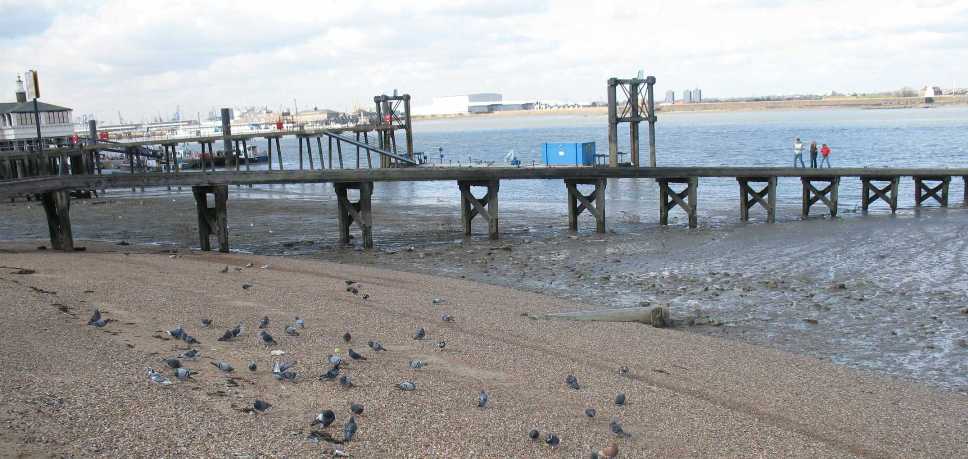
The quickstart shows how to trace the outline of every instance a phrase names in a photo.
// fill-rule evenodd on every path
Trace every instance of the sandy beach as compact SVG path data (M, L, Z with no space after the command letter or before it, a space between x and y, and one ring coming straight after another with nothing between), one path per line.
M37 250L34 243L3 243L0 273L0 312L6 325L0 382L4 388L1 443L11 455L148 456L168 455L247 456L311 455L338 448L355 457L583 457L614 442L623 457L676 456L959 457L967 454L968 397L869 374L810 358L726 340L629 323L550 322L527 319L522 313L581 310L591 306L479 283L312 260L232 254L204 254L89 244L86 251L68 254ZM144 367L165 368L160 359L178 355L189 347L164 334L179 323L200 340L201 358L183 364L200 372L190 381L161 387L145 377ZM352 402L365 404L355 439L343 445L307 442L310 420L322 409L334 409L338 421L325 430L338 439ZM367 361L351 361L345 369L356 385L349 389L319 379L327 355L351 347L369 357ZM267 314L283 357L272 357L255 336L257 320ZM296 382L274 380L268 370L274 360L298 360ZM529 429L558 434L562 443L555 449L527 438ZM242 336L222 343L215 339L240 320L245 324ZM104 329L85 325L95 306L111 321ZM287 336L282 329L298 315L307 323L300 336ZM273 406L266 413L243 413L258 398ZM224 359L237 369L225 375L208 363ZM614 417L631 436L621 438L608 431ZM567 374L575 374L582 388L576 391L564 385ZM407 393L394 387L403 380L415 381L417 389ZM364 343L380 340L388 350L377 354ZM491 395L486 408L476 407L480 389ZM627 394L627 406L616 406L612 400L619 391ZM411 358L428 362L421 370L407 368ZM347 291L346 279L358 282L358 295ZM425 340L412 339L418 326L427 329ZM256 373L244 369L249 360L259 363ZM595 419L582 414L588 406L598 410ZM215 321L211 328L200 327L203 317ZM347 345L340 337L350 331L353 341ZM453 316L453 322L441 322L441 313ZM433 343L447 341L442 351Z

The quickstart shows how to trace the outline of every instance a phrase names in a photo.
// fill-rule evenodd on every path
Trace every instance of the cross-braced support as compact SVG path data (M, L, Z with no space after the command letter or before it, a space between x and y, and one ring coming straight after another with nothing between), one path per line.
M211 251L210 237L214 234L217 239L220 252L229 252L227 224L227 207L228 189L227 185L216 185L212 186L193 186L192 189L195 200L198 217L199 238L201 251ZM208 208L208 194L214 195L214 208Z
M380 149L397 154L396 136L394 132L398 129L404 129L406 152L402 155L411 160L414 159L412 127L410 108L410 94L395 95L392 96L384 95L375 96L374 101L379 123L382 127L378 131ZM380 161L380 168L394 167L394 163L391 157L381 154Z
M775 223L776 195L776 189L777 177L737 177L740 190L740 213L741 219L744 223L749 220L749 209L759 203L767 212L767 223ZM758 191L749 185L752 183L765 183L766 185Z
M577 231L578 227L578 216L587 210L596 220L596 232L601 233L605 233L605 219L604 196L607 180L601 177L596 179L564 179L568 193L568 222L570 231ZM594 189L589 194L585 195L578 189L578 185L594 185Z
M373 182L365 181L361 182L338 182L334 184L338 202L338 223L340 234L339 241L344 244L350 243L350 228L355 221L362 231L363 247L368 249L373 247L371 201L373 186ZM359 200L355 202L350 202L348 194L349 189L359 190Z
M498 202L499 180L486 180L484 181L458 181L461 197L461 214L465 235L469 237L472 233L472 220L479 215L487 221L489 238L496 241L499 237L498 214ZM488 192L481 198L477 198L472 191L472 187L486 187Z
M939 203L941 207L948 207L948 196L950 180L949 176L934 177L922 176L913 176L915 184L915 203L916 207L921 207L923 202L932 197ZM938 182L936 186L924 182Z
M897 203L898 191L900 176L894 176L892 177L861 177L862 183L862 211L867 212L870 205L879 199L883 201L889 205L893 214L897 209ZM877 182L885 182L887 183L879 187Z
M608 113L609 166L613 167L618 166L618 124L623 123L629 123L630 143L630 163L632 167L640 167L639 152L639 122L644 121L649 122L649 141L650 151L649 166L656 167L655 132L655 124L657 120L654 108L654 85L656 81L655 76L649 76L644 79L626 79L610 78L607 83ZM623 98L619 98L619 88L623 94Z
M69 213L70 207L70 195L68 191L56 191L52 192L43 193L40 197L44 207L48 222L51 245L54 250L72 251L74 249L73 242L71 225Z
M660 188L660 201L659 205L660 215L660 225L668 225L668 214L670 210L677 206L681 207L688 215L688 226L695 229L698 225L697 210L697 199L698 177L690 177L686 178L657 178L656 180ZM686 188L680 191L676 191L670 187L670 184L686 184Z
M802 199L803 197L802 218L807 218L812 205L821 201L828 207L831 217L836 217L837 213L838 199L838 190L840 177L801 177L803 188ZM824 188L820 189L816 188L813 184L815 182L822 182L827 184Z

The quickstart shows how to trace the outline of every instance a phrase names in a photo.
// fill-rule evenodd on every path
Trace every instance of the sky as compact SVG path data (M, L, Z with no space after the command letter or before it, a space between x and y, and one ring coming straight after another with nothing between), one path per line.
M816 1L753 0L597 1L508 0L334 1L118 1L0 0L0 92L0 101L12 100L16 75L32 68L40 73L43 101L73 108L76 116L89 113L114 123L120 111L128 121L171 116L179 105L185 118L221 107L247 106L292 107L294 98L300 110L316 107L343 110L373 105L372 96L397 90L411 94L415 106L430 105L434 96L498 91L508 100L603 101L608 77L632 77L640 70L657 77L657 98L669 89L701 88L706 98L840 92L869 92L928 85L968 87L968 0Z

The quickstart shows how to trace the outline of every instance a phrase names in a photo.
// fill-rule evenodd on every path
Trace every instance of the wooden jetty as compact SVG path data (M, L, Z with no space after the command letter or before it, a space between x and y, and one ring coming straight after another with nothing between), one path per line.
M501 180L562 180L567 199L569 228L576 231L579 216L585 212L595 219L597 232L605 232L605 190L607 179L655 179L659 185L660 224L668 224L668 213L678 207L687 214L689 228L698 226L699 183L702 178L734 178L739 184L741 220L748 220L751 207L765 208L768 223L775 220L777 177L799 177L802 183L802 216L807 217L816 204L832 217L837 215L838 190L841 179L859 179L863 185L862 203L865 210L877 200L884 201L892 211L896 211L898 185L902 177L911 177L916 185L915 200L917 207L932 199L943 208L949 204L948 187L951 177L961 177L968 182L968 169L908 168L843 168L821 169L744 167L658 167L654 168L606 167L463 168L449 167L401 168L197 172L185 173L163 172L128 174L46 176L0 181L0 197L37 194L43 204L47 217L52 248L69 251L73 246L69 212L72 191L81 190L150 187L191 186L197 203L200 247L208 251L211 236L216 236L220 251L229 251L227 202L230 196L229 185L332 183L337 197L340 241L349 242L351 228L358 227L365 248L373 247L372 191L376 182L423 181L455 181L461 193L461 213L465 234L471 234L471 223L478 216L487 222L489 238L499 239L499 187ZM475 188L486 189L483 195L473 193ZM579 186L591 186L591 191L583 192ZM358 196L353 201L349 192L355 190ZM765 184L759 191L752 184Z

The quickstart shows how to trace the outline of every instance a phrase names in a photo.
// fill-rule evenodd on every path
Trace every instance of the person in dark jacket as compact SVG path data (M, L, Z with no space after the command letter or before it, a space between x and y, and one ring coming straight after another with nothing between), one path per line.
M818 149L816 141L812 141L810 147L810 158L811 168L818 168L817 158L818 154Z

